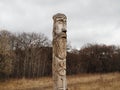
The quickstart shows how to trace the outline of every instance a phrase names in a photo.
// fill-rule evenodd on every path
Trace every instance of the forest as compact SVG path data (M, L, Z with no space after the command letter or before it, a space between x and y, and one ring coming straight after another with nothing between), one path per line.
M0 33L0 77L1 79L5 78L37 78L45 76L51 76L52 74L52 46L51 42L44 34L40 33L24 33L26 32L20 33L13 33L6 30L1 30ZM73 75L83 73L102 73L115 72L119 72L120 70L120 46L111 45L99 44L94 44L90 43L92 44L87 44L82 47L81 48L80 50L74 49L72 49L71 45L67 45L67 75Z

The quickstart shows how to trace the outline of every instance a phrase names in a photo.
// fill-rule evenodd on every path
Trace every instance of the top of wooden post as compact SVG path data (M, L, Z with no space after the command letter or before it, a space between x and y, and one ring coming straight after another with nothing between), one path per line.
M53 20L56 20L56 18L60 18L67 19L66 15L61 13L58 13L53 16Z

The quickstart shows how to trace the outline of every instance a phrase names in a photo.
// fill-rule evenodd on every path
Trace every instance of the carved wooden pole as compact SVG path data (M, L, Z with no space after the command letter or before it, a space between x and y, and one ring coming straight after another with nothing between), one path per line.
M54 15L53 18L54 22L53 27L53 54L52 67L54 86L53 84L54 90L67 90L66 75L66 49L67 37L66 30L67 32L66 27L66 21L67 17L63 14L57 13L59 14Z

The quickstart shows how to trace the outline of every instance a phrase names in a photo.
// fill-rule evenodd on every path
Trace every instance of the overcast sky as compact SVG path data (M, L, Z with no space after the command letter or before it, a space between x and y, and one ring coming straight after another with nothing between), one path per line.
M68 40L74 48L79 48L84 45L88 43L96 43L103 44L103 43L108 45L112 44L116 45L120 45L120 0L0 0L0 29L4 29L8 30L12 32L33 32L40 33L38 32L44 33L51 41L52 39L52 31L53 23L52 16L57 13L63 13L67 16L68 20L67 19Z

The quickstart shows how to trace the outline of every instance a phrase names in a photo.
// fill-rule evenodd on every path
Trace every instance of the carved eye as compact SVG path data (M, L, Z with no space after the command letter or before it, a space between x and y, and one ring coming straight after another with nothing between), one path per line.
M63 23L63 20L58 20L58 23Z

